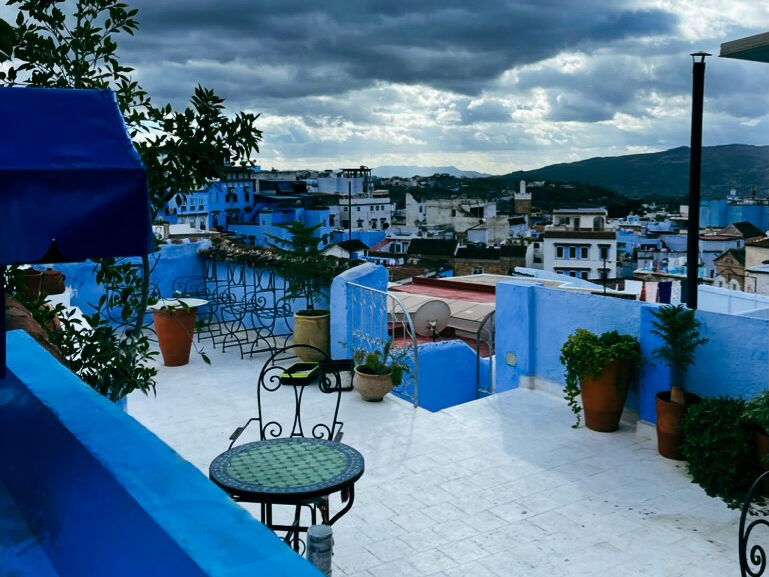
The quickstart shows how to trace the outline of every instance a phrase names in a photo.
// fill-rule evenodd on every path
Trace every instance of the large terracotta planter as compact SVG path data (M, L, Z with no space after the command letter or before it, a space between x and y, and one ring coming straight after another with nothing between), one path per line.
M152 311L155 328L164 365L172 367L186 365L189 361L195 325L196 308L173 308Z
M381 375L371 374L359 371L359 367L355 367L352 384L354 389L358 391L362 399L366 401L375 402L382 401L385 395L387 395L393 388L391 373Z
M23 285L19 287L19 293L25 297L28 301L34 301L39 298L43 281L43 272L32 268L22 270L22 281Z
M323 352L300 348L295 349L296 354L301 360L309 362L320 362L330 357L330 310L307 310L294 313L293 345L311 345Z
M45 292L49 295L55 295L65 293L65 275L61 272L51 268L49 268L43 272L43 285Z
M676 460L683 460L682 448L683 444L683 435L682 428L683 420L687 407L700 401L700 397L691 393L685 393L686 405L670 402L670 390L656 394L656 409L657 419L656 426L658 446L658 452L664 457Z
M627 360L614 360L609 363L596 378L591 375L580 379L580 388L586 428L600 432L612 432L618 429L627 396L629 379L631 374L632 366Z

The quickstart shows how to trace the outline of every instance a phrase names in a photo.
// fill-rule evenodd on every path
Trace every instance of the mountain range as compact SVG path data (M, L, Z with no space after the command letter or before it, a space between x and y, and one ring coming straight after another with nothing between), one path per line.
M446 174L453 177L459 178L463 177L468 178L473 178L489 176L486 174L474 171L469 171L461 170L453 166L433 167L398 165L384 165L372 169L372 175L376 177L385 178L391 178L396 177L409 178L415 176L425 177L432 176L436 174Z
M574 182L604 187L631 198L644 198L649 197L672 198L686 196L689 190L690 147L680 147L661 152L610 157L593 158L576 162L555 164L528 171L517 171L500 177L512 180ZM733 145L702 147L701 195L703 199L724 197L734 188L740 196L751 196L754 190L761 196L766 196L769 185L769 146ZM457 177L482 177L487 175L471 171L464 171L451 167L386 166L372 170L375 175L408 177L416 175L427 176L444 173Z

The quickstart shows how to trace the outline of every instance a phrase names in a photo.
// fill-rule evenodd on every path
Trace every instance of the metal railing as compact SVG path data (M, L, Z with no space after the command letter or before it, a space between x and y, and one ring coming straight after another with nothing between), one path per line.
M352 350L371 350L375 348L381 349L388 340L392 341L391 353L396 355L410 367L409 375L405 375L403 383L395 389L396 394L412 402L414 407L418 407L418 350L417 337L411 317L401 300L393 294L366 286L348 282L351 325L350 329Z
M484 318L480 324L475 336L476 344L476 369L477 399L494 394L495 390L494 385L495 359L495 311L491 311ZM489 364L487 384L482 382L481 368L482 348L483 344L487 344Z

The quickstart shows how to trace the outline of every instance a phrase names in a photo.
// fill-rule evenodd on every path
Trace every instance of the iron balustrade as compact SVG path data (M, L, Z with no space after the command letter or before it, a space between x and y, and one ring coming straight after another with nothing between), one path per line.
M417 335L410 315L401 300L391 293L351 282L347 285L349 289L349 308L351 312L350 343L353 351L362 349L371 350L375 348L381 349L388 340L392 340L392 347L398 355L405 354L410 370L410 376L405 374L403 383L394 389L398 395L412 402L414 407L418 407L418 350Z

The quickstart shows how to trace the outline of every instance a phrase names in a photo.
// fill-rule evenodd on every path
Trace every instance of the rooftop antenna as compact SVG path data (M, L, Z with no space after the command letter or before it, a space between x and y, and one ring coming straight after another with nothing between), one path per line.
M444 330L448 324L451 314L450 308L448 304L441 300L433 299L419 305L411 314L415 332L420 336L429 337L435 342L440 332Z

